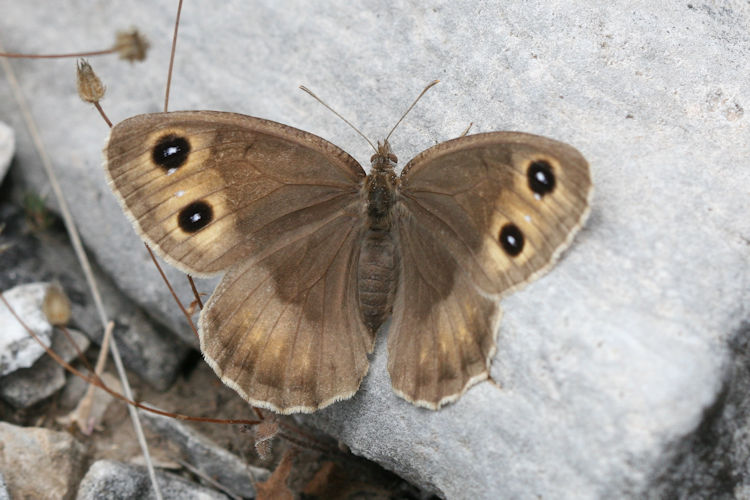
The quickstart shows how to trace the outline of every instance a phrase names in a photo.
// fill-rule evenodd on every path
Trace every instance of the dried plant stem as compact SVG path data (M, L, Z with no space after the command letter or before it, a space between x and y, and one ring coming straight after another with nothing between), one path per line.
M106 364L107 354L114 326L114 322L110 321L106 327L95 367L91 375L103 385L101 377ZM88 422L92 407L93 407L94 393L96 386L90 383L85 394L78 406L78 424L81 425L81 422ZM89 428L89 423L85 425Z
M111 122L106 114L98 101L93 103L95 104L94 105L98 111L109 127L110 128L114 127L113 126L112 122Z
M59 326L60 330L62 331L68 342L72 346L76 352L77 357L91 373L94 373L94 369L85 357L72 337L68 329L64 326ZM105 330L105 335L104 339L107 340L107 347L108 345L108 341L106 338L107 332L109 331ZM110 324L114 324L111 321Z
M192 277L193 276L187 275L187 278L191 287L194 297L200 309L203 309L203 303L194 281Z
M30 134L41 160L60 208L62 217L75 252L83 271L94 301L103 328L105 330L109 321L91 267L72 217L48 155L42 141L35 122L18 83L11 65L6 59L0 58L0 63L3 67ZM162 496L157 482L153 465L140 421L134 407L129 405L128 409L147 467L157 500L161 500ZM122 383L125 396L128 400L133 400L132 393L116 342L113 338L110 346L117 371ZM0 43L0 53L5 51Z
M113 54L117 52L117 47L104 50L61 54L30 54L10 53L0 52L0 57L5 58L14 58L37 59L71 58L82 57L88 57Z
M173 71L177 40L183 0L179 0L175 23L172 43L169 63L165 94L164 107L164 112L168 112L169 99L171 87L171 83ZM187 278L189 282L196 300L201 310L204 307L192 277L188 274ZM197 337L197 332L190 318L188 318ZM185 311L181 303L180 307Z
M192 320L191 316L178 297L174 289L169 281L150 247L144 243L144 245L157 269L175 301L188 321L198 341L200 342L199 334Z
M176 48L177 38L183 0L179 0L175 23L172 43L166 87L164 105L164 112L168 112L168 107L171 84Z

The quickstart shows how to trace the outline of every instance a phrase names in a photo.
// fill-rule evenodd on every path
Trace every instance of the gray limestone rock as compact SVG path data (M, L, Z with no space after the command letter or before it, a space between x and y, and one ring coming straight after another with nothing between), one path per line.
M91 466L82 480L76 498L83 500L147 499L156 499L146 468L109 460L99 460ZM157 472L157 480L162 496L166 500L226 500L226 496L216 491L188 481L174 474L163 472Z
M13 204L0 201L0 218L8 224L0 237L0 244L8 245L7 250L0 255L0 288L31 281L59 281L72 302L72 324L83 331L98 343L101 343L102 329L100 321L83 274L66 237L56 225L39 234L31 233L27 229L21 210ZM164 390L170 386L190 349L162 327L152 321L112 283L111 279L94 263L93 271L99 285L105 308L115 322L114 335L126 367L139 375L157 389ZM23 331L23 342L32 342L27 333ZM0 319L0 326L7 322ZM4 356L0 348L0 359ZM0 316L3 308L0 304Z
M10 497L15 499L30 498L53 498L57 499L72 498L82 474L81 465L85 448L68 433L41 428L15 426L4 422L0 422L0 468Z
M9 167L15 151L15 135L13 129L4 122L0 121L0 182L1 184Z
M721 387L716 398L711 405L704 409L700 425L683 439L673 443L671 453L653 472L650 478L649 498L708 498L721 500L750 499L750 483L747 478L750 467L750 397L750 323L746 323L728 340L731 351L731 361L725 368Z
M141 411L140 413L142 421L149 430L162 436L178 446L182 452L185 460L208 476L213 478L220 484L242 497L251 497L255 496L254 482L267 480L270 474L268 470L249 465L235 455L217 445L206 437L182 423L179 420Z
M1 471L0 472L0 500L11 500L9 495L5 481Z
M234 111L276 120L326 137L366 164L369 147L344 124L296 88L304 83L374 139L382 138L427 81L441 78L390 139L402 163L436 142L457 136L473 121L475 132L510 129L547 135L576 146L591 163L596 191L590 220L560 263L546 277L505 299L492 376L499 385L484 382L438 413L413 407L392 394L387 373L383 330L362 388L352 400L332 406L310 419L348 444L355 451L448 498L527 497L570 498L643 497L660 477L679 484L681 465L694 459L688 446L703 427L738 430L716 434L731 442L748 429L720 402L734 382L726 373L746 354L732 354L730 339L747 336L750 252L750 126L744 109L750 101L750 6L742 3L620 1L441 2L294 2L187 4L181 26L170 108ZM108 132L94 110L78 102L72 91L73 61L13 61L32 108L86 241L118 286L189 341L190 335L104 180L99 158ZM110 91L103 104L113 121L161 109L175 1L97 4L96 10L46 9L40 0L6 5L0 27L6 49L36 52L91 49L110 42L115 29L134 24L149 37L153 49L147 62L131 65L109 58L91 60ZM729 447L738 453L717 473L706 467L705 482L715 489L736 477L732 491L747 491L746 446ZM16 177L22 183L45 187L27 138L19 132ZM18 131L20 122L6 88L0 86L0 111Z
M17 409L27 408L51 396L64 387L66 380L64 369L51 358L46 355L30 368L20 369L0 379L0 397Z
M0 378L21 368L27 368L33 365L45 352L43 347L32 337L18 320L17 316L32 330L45 345L50 346L52 327L42 312L41 307L47 287L47 283L30 283L12 288L3 292L3 296L10 306L10 310L4 303L0 301Z
M5 376L0 379L0 397L16 408L27 408L54 394L64 387L66 381L65 370L58 362L45 354L32 367L19 369ZM76 351L61 331L56 329L53 334L51 349L55 352L66 362L70 362L77 355ZM88 348L90 341L86 336L75 330L70 329L69 334L82 354Z
M53 334L52 349L66 362L70 362L78 356L78 352L85 353L92 342L84 334L72 328L67 328L70 339L60 330L56 328Z

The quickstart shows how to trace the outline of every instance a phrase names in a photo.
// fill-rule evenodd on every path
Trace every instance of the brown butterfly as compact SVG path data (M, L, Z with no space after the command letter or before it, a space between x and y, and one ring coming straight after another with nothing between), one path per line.
M311 412L354 395L366 373L376 331L391 313L393 318L388 340L388 368L394 392L414 404L433 409L457 399L470 385L487 378L501 312L497 302L502 294L534 278L549 267L570 242L587 215L592 186L588 164L575 148L548 138L517 132L481 133L443 142L415 156L397 177L396 160L387 139L376 148L369 176L349 154L318 136L278 123L239 114L210 111L186 111L138 115L114 126L104 153L110 184L141 237L167 261L187 273L200 276L226 272L199 317L200 343L204 358L224 382L252 404L282 413Z

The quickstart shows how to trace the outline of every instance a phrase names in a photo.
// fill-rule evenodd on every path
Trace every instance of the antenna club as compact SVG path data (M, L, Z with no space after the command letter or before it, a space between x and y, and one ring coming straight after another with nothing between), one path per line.
M434 80L428 84L404 113L391 130L386 137L385 141L387 141L398 126L406 116L414 107L421 98L428 90L439 82L439 80Z

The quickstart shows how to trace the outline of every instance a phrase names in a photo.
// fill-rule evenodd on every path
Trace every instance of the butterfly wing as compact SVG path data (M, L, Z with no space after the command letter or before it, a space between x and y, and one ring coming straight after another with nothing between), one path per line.
M105 151L106 167L113 189L140 235L166 260L188 273L200 275L228 271L201 313L199 322L201 347L204 356L224 382L254 404L285 413L311 411L354 394L367 370L367 354L372 348L372 336L360 319L356 296L356 271L363 225L360 186L366 176L360 165L342 150L316 136L277 123L237 114L202 111L140 115L124 121L113 129Z
M588 163L574 148L554 140L523 133L499 132L469 136L440 144L418 155L403 169L397 211L397 233L401 248L402 282L394 306L393 323L388 341L390 377L396 392L419 405L434 408L456 399L473 383L486 378L490 361L495 349L495 336L500 316L496 301L500 295L534 278L549 267L569 244L588 213L591 181Z
M217 273L259 251L293 238L310 223L342 209L358 196L359 187L365 176L361 166L345 152L317 136L274 122L238 114L208 111L187 111L138 115L117 124L112 130L105 151L105 165L111 186L138 232L161 257L184 272L200 276Z
M353 226L360 209L353 204L349 209L329 218L300 238L273 252L265 253L260 260L242 262L227 273L202 312L200 320L201 348L207 361L226 384L233 388L252 404L283 413L310 412L355 394L368 368L367 354L373 350L373 335L362 322L357 301L357 264L361 242L361 225Z

